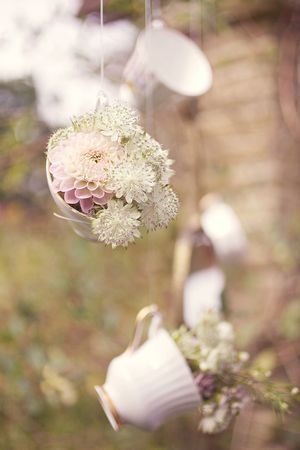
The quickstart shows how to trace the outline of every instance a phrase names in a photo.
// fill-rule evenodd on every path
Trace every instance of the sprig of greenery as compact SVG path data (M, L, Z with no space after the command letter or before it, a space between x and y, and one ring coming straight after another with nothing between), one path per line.
M290 384L275 382L271 379L271 373L262 371L262 370L249 368L242 371L234 376L234 382L245 386L254 400L263 404L271 406L276 414L279 414L282 418L286 413L290 412L290 408L292 404L300 400L299 392L298 388Z

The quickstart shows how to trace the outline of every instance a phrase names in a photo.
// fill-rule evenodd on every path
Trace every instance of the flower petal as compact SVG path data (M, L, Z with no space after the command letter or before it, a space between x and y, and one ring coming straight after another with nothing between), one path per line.
M80 201L80 205L82 212L87 213L89 213L93 205L93 201L91 197L89 198L81 199Z
M95 204L99 205L103 205L107 203L112 197L113 195L109 193L105 193L101 198L93 196L93 200Z
M65 192L64 197L65 202L69 204L74 204L78 203L79 199L77 198L75 194L75 190L73 190Z
M55 193L56 191L56 193L60 192L61 188L60 190L61 180L58 180L54 178L52 182L52 187Z
M61 191L64 192L75 189L74 188L74 179L72 178L66 178L61 182L60 187Z
M95 191L98 187L98 183L94 182L88 182L88 185L87 186L90 191Z
M60 164L54 163L52 163L49 168L49 172L52 174L53 174L60 168Z
M98 197L98 198L102 198L105 194L105 193L102 188L98 187L96 189L92 191L92 195Z
M62 180L68 177L68 175L67 175L62 167L59 167L54 170L53 171L53 175L57 178Z
M76 180L74 183L74 187L78 189L82 189L86 187L88 183L84 180Z
M78 199L87 199L91 197L92 195L88 189L86 188L82 188L84 189L77 189L75 190L75 194Z

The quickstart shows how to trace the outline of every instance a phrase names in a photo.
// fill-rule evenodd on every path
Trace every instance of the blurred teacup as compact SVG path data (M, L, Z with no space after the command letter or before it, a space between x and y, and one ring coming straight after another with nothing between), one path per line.
M120 96L124 101L137 104L159 84L180 95L194 97L202 95L209 90L212 84L212 69L205 55L193 41L182 33L167 26L160 20L155 20L149 28L141 32L138 38L135 49L124 70L124 81L120 91Z
M196 326L200 319L202 314L208 311L222 312L222 296L225 286L225 277L222 271L216 266L211 266L211 267L191 273L185 281L183 292L183 316L185 324L190 328L192 328Z
M239 219L233 208L222 200L218 195L212 194L208 194L200 201L200 207L202 211L201 218L201 227L212 243L216 256L222 261L241 260L245 257L247 245L247 240L245 232Z

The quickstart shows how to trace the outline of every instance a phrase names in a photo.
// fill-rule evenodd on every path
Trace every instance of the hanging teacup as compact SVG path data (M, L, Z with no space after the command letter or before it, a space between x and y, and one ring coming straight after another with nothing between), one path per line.
M137 317L137 323L132 343L124 353L114 359L109 366L105 383L102 387L96 386L95 388L102 406L113 428L117 431L122 424L130 424L145 430L153 430L157 428L169 419L194 409L200 404L200 397L191 371L185 359L170 335L160 324L160 315L157 308L154 304L141 310ZM151 316L153 317L146 342L141 343L145 319Z
M222 200L219 196L213 194L209 194L201 200L200 205L202 210L201 221L201 226L205 233L212 242L215 253L220 260L225 261L236 259L241 259L245 256L247 243L247 239L240 221L233 208Z
M136 112L118 101L110 103L102 101L96 111L73 119L70 127L56 131L48 143L46 170L50 192L62 214L60 217L70 222L75 232L86 239L102 242L113 247L126 246L140 236L140 230L143 226L149 231L167 226L176 215L178 207L178 198L168 183L173 173L170 167L172 162L168 157L168 151L162 148L159 143L144 131L139 124Z
M212 267L194 272L189 275L184 283L183 296L183 315L185 324L190 328L195 327L199 321L202 315L209 311L221 312L222 308L222 295L225 285L225 278L223 272L216 266L212 266Z
M148 29L144 30L140 35L137 41L135 49L124 70L124 82L121 88L120 95L122 99L134 104L139 103L146 93L153 91L156 85L160 84L172 91L183 96L200 96L209 90L212 84L212 72L211 67L205 55L193 41L180 32L164 25L163 21L155 20Z

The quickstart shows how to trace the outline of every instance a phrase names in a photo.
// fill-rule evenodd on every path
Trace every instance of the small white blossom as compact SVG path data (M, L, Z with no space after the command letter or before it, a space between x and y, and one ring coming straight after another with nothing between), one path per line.
M60 142L65 140L69 138L74 132L73 128L71 127L67 127L69 128L62 128L55 131L51 136L48 142L48 146L47 147L48 151L57 146Z
M247 362L249 360L250 356L248 352L243 351L238 353L238 357L241 362Z
M116 101L108 105L99 112L99 125L103 134L110 137L114 141L120 141L128 139L140 130L140 128L137 124L138 116L136 112L128 106Z
M141 218L142 222L148 230L154 230L165 227L169 224L171 220L175 218L178 210L179 204L178 198L172 189L168 186L155 186L152 192L149 196L147 203L142 205L142 209Z
M199 424L199 429L204 433L211 434L218 433L226 429L232 419L233 415L231 409L227 403L223 403L219 400L219 404L213 404L213 413L211 410L208 414L202 407L201 411L203 415L201 420Z
M157 155L161 154L167 157L168 153L162 149L161 145L153 138L147 133L143 131L139 131L141 132L135 134L131 141L126 145L126 148L131 155L137 157L141 157L145 158L150 162L155 159L156 159Z
M214 416L207 416L209 417L204 417L201 421L199 425L199 427L203 433L211 434L214 433L217 427L217 425L216 420Z
M166 158L164 166L162 163L160 166L160 176L159 181L160 181L162 185L167 185L174 174L175 172L171 167L174 161L171 159L167 159Z
M217 329L219 340L232 343L234 340L234 333L232 325L228 322L223 321L219 323Z
M234 371L240 367L242 363L236 350L234 344L234 334L233 329L230 323L223 321L217 312L209 310L201 316L201 318L194 330L194 332L200 344L200 354L199 368L204 372L209 372L214 374L218 374L225 370Z
M118 101L115 101L106 105L101 109L93 113L87 113L73 119L72 121L74 130L81 132L98 131L109 138L114 142L118 141L121 144L123 140L127 140L132 137L142 129L138 124L138 115L132 108Z
M133 242L135 239L140 237L140 233L138 229L140 225L139 219L140 217L140 212L134 206L127 204L125 206L121 200L110 200L107 204L107 208L103 209L98 212L97 217L92 220L92 227L93 231L98 237L99 241L103 242L108 245L111 245L113 249L117 246L122 246L126 247L129 243Z
M118 163L112 164L111 172L109 175L109 181L107 185L108 189L115 193L116 198L124 197L129 205L134 200L139 203L143 203L147 201L148 195L153 189L155 182L155 174L151 167L143 161L139 160L137 161L123 158L118 160Z
M207 416L212 414L214 412L215 408L215 404L213 403L204 403L202 407L201 408L202 413Z
M299 391L300 390L296 387L293 387L291 390L291 394L294 396L298 395Z
M143 132L138 132L128 143L126 147L130 155L131 155L135 158L140 159L147 160L147 163L151 165L157 176L157 180L163 185L167 185L174 172L171 168L172 163L173 165L173 160L168 158L168 151L162 148L160 144L147 133Z
M202 343L203 347L208 349L207 354L211 348L218 346L219 340L217 330L217 328L220 322L220 317L217 311L209 310L202 315L196 327L195 328L195 332L200 342Z

